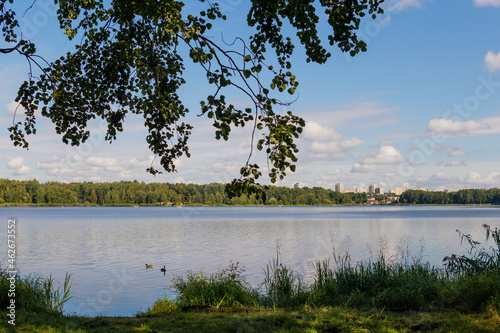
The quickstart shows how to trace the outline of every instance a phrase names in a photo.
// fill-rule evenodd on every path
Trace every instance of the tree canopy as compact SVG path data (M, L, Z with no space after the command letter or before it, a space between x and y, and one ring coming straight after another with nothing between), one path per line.
M307 62L325 63L331 55L327 47L335 46L353 56L366 49L367 44L356 36L362 19L365 15L374 18L383 11L380 5L384 0L252 0L246 23L255 30L248 39L243 37L229 43L208 36L208 32L221 20L226 19L217 3L201 0L194 6L171 0L110 0L54 0L60 26L69 39L79 40L74 49L53 62L39 57L34 42L24 39L19 32L18 14L12 8L14 0L0 0L0 21L5 47L0 48L1 53L17 53L27 59L30 67L29 77L20 88L16 100L27 111L24 120L16 122L9 128L14 145L28 148L27 135L36 133L36 110L51 120L66 144L79 145L91 137L87 125L91 119L102 118L107 124L106 140L113 141L121 130L127 113L142 115L148 132L147 143L163 169L169 172L175 171L174 161L182 156L190 156L188 142L193 126L183 120L190 111L178 94L180 88L187 83L184 73L187 66L199 65L206 74L205 79L213 88L213 93L207 96L200 96L200 114L213 120L216 139L228 140L232 128L248 124L252 126L251 147L247 162L241 169L241 177L233 181L227 189L230 195L261 193L261 188L256 181L262 174L258 165L251 162L254 148L265 153L268 161L268 174L272 183L285 177L288 170L295 171L298 150L295 143L305 124L304 120L291 112L282 113L275 111L277 105L289 105L278 98L281 93L293 95L298 85L296 78L291 72L292 65L291 58L295 50L294 40L298 39L304 48ZM237 89L252 101L247 107L239 108L226 99L225 92L229 89ZM324 17L331 31L323 37L319 32L318 26ZM161 172L152 164L148 171L154 174Z

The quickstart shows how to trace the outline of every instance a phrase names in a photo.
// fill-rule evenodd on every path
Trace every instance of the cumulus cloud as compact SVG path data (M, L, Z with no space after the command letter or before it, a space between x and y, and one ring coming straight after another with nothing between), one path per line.
M342 137L342 135L334 130L334 129L323 126L317 123L312 121L308 121L304 129L302 137L309 140L323 140L327 141L334 140L340 140Z
M348 139L340 141L340 147L344 149L351 149L359 147L363 145L364 145L365 141L361 139L355 138L350 138L352 139Z
M478 6L493 6L497 7L500 6L500 0L474 0L474 4Z
M315 140L311 146L311 150L315 153L341 153L348 149L353 149L362 146L365 140L354 138L344 140L325 143L316 141Z
M199 168L203 171L212 172L212 173L233 174L237 173L240 169L241 167L240 165L235 163L231 164L227 164L218 162L211 165L204 165Z
M395 148L392 146L381 146L379 152L374 156L362 158L361 163L363 164L397 164L402 162L406 160L404 156Z
M51 156L53 157L49 157L38 159L36 163L36 168L44 170L49 175L67 175L76 174L76 166L82 164L82 160L76 157L72 159L66 160L62 158L55 156Z
M440 151L447 152L449 156L455 157L460 156L464 156L468 154L462 150L460 147L446 147L439 144L438 143L435 147L435 149Z
M466 166L466 163L463 161L455 160L450 162L449 162L445 164L445 167L451 167L462 166Z
M154 159L154 156L149 155L151 156L140 158L133 158L129 159L128 163L129 167L133 168L137 168L137 169L141 168L145 168L149 167Z
M478 172L473 171L475 172L470 172L467 174L466 181L468 184L476 186L480 185L493 186L498 186L500 183L500 173L498 172L493 172L485 176L483 176Z
M26 110L21 105L20 106L18 102L13 101L5 105L6 108L9 113L13 115L15 114L18 115L24 115Z
M497 54L496 55L493 51L489 51L485 57L485 63L487 67L490 72L495 72L495 71L500 69L500 52Z
M342 135L333 129L319 124L310 120L306 125L304 132L303 138L313 141L310 147L311 153L310 158L325 158L332 157L338 159L345 158L347 150L353 149L364 145L364 140L356 138L342 139Z
M429 131L450 133L454 133L475 131L480 130L487 129L490 127L485 123L479 122L471 120L467 121L455 121L447 119L442 118L440 119L433 119L429 122L428 129Z
M117 162L114 158L98 157L92 156L87 159L87 163L89 166L100 167L106 167L104 168L112 167L116 166Z
M14 170L14 175L24 175L29 173L31 169L31 168L25 165L24 164L24 159L21 157L16 157L12 159L7 163L7 167L12 170Z
M351 172L364 173L369 173L376 172L378 171L378 167L375 165L369 165L361 164L357 162L355 162L351 170Z
M23 164L24 163L24 159L21 157L16 157L12 159L7 163L8 168L11 169L16 169L20 168Z

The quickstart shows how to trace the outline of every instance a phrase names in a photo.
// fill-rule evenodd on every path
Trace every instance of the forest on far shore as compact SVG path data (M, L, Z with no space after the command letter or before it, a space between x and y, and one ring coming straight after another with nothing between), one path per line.
M270 186L266 191L268 200L257 199L253 196L243 196L230 199L226 193L224 184L214 183L203 185L176 183L147 183L135 181L125 181L105 183L94 183L90 182L76 183L49 182L40 183L36 180L23 181L0 179L0 204L39 205L155 205L205 205L210 206L233 205L355 205L366 204L369 195L365 193L342 193L319 187L290 188L286 187ZM465 189L454 192L439 192L416 190L407 190L399 198L399 204L500 204L500 188L491 189ZM389 194L374 196L382 204L387 197L395 195Z

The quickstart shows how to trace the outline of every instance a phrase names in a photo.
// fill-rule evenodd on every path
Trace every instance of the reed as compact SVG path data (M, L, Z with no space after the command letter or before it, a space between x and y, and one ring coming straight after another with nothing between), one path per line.
M5 269L0 272L0 303L2 308L6 308L10 302L9 291L11 283L10 277L14 277L15 291L16 309L31 312L47 311L63 314L64 306L72 297L71 292L71 274L66 274L64 285L56 288L53 277L44 278L38 275L31 275L23 277L18 273L12 275Z
M265 294L261 297L263 305L274 307L283 308L297 306L305 303L308 297L307 293L307 289L302 280L301 276L292 269L282 263L279 247L276 248L276 258L272 260L268 263L264 272L264 280L261 286L264 287Z
M188 272L185 278L181 276L175 276L172 282L172 288L178 295L176 302L181 306L208 306L216 308L230 308L255 307L259 305L259 294L246 281L242 275L244 269L240 267L238 262L231 264L226 268L215 274L207 275L201 272L197 273L192 272Z
M481 243L473 239L470 234L465 234L458 230L459 235L462 243L465 241L469 246L468 254L459 256L453 254L444 258L444 262L447 269L450 273L457 275L475 275L494 270L500 269L500 231L498 228L492 229L490 225L484 224L482 225L486 232L486 242L491 238L493 240L493 244L488 249L481 245Z
M456 257L454 264L449 263L440 269L422 261L420 257L410 257L408 252L403 251L397 260L387 260L382 250L375 260L354 262L348 253L343 255L333 254L333 260L325 260L314 263L315 274L311 283L307 285L298 273L283 263L279 248L276 251L276 257L269 262L264 270L263 282L255 290L246 282L243 275L244 270L234 263L216 274L208 275L190 272L185 277L175 277L172 288L179 295L176 301L165 300L157 305L158 309L164 307L170 310L175 306L209 306L217 308L245 307L262 308L297 308L305 305L320 306L343 306L359 308L381 308L394 311L416 310L424 308L430 310L456 309L462 311L480 311L488 306L500 309L500 271L499 264L500 234L498 230L486 227L487 237L494 240L494 245L487 250L478 248L478 244L467 235L463 236L471 247L471 257Z

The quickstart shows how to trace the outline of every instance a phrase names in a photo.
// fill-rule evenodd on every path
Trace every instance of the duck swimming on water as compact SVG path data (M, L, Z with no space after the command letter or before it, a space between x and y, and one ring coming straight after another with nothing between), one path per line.
M152 265L144 264L146 265L146 269L150 268L153 269L153 265L151 264Z

